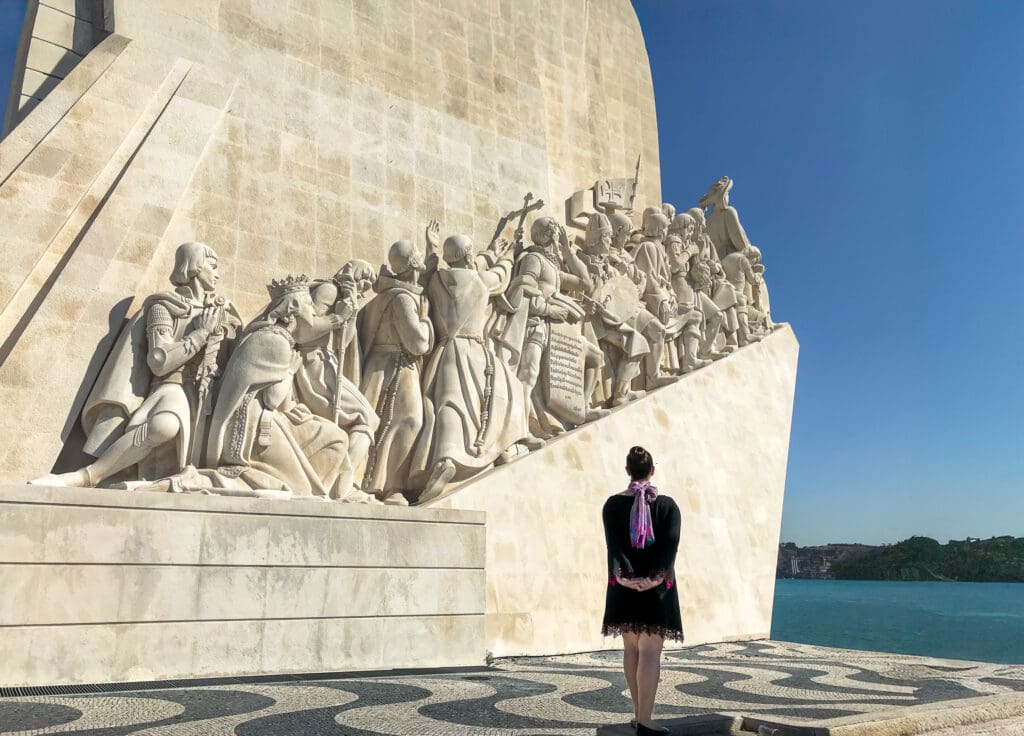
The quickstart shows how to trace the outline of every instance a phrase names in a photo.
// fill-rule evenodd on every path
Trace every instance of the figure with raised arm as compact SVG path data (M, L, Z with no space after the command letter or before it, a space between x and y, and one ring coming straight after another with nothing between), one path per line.
M494 240L483 253L476 254L471 239L465 235L451 235L445 239L441 251L446 267L434 269L425 288L437 342L422 376L425 405L424 425L413 454L413 487L425 486L417 501L421 503L440 496L448 483L466 479L495 463L518 444L538 448L542 443L531 437L528 426L528 402L523 384L506 362L499 360L484 332L492 310L491 298L506 291L513 269L511 249L504 240ZM428 247L432 252L438 248L439 226L434 220L427 227Z
M347 263L330 279L311 282L309 289L314 308L314 319L299 323L295 329L296 347L303 362L295 375L296 398L315 414L338 424L348 435L347 457L332 496L336 499L367 502L367 495L354 486L354 479L366 460L380 421L374 409L359 390L360 366L359 347L356 340L356 318L375 279L374 268L366 261L352 260Z
M308 276L300 275L274 281L267 287L271 297L269 305L247 326L226 367L212 419L207 450L209 467L193 467L140 488L147 491L195 492L279 498L312 498L327 501L341 496L336 489L346 466L348 436L333 420L317 415L296 399L295 374L303 368L303 357L297 349L297 336L314 334L322 318L315 313ZM346 493L344 500L357 500Z

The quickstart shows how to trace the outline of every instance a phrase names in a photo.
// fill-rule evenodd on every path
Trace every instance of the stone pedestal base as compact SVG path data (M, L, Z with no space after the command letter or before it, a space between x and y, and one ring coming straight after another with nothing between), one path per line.
M0 497L0 686L152 680L273 673L371 670L392 668L479 665L484 663L484 514L471 512L355 506L314 501L276 501L96 490L3 486Z

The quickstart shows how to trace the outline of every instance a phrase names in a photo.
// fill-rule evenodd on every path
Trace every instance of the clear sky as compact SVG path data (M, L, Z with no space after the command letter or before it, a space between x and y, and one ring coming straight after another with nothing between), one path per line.
M22 26L26 4L25 0L0 0L0 124L2 122L5 112L14 57Z
M634 0L652 64L659 125L664 199L688 207L722 174L736 180L731 199L752 241L763 251L775 320L791 322L801 347L781 538L803 544L849 541L894 543L915 533L945 539L1008 534L1024 537L1024 391L1022 387L1024 250L1024 2L983 0L837 1Z

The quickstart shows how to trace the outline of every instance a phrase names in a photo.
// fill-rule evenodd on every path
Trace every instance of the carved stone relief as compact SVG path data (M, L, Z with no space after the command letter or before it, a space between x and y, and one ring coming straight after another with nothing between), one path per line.
M87 439L84 450L96 459L78 471L39 477L38 484L398 504L421 503L441 496L450 485L544 445L546 441L757 340L774 328L760 250L751 244L727 198L733 182L725 176L712 185L697 207L678 213L670 203L644 209L639 230L630 219L637 177L601 181L566 202L567 226L544 214L533 219L525 245L525 219L545 206L527 193L522 206L501 218L488 245L478 251L469 235L451 234L443 239L436 221L425 227L425 256L412 240L392 243L384 266L353 259L324 280L295 274L268 284L270 302L245 326L231 303L217 292L217 255L204 243L179 245L170 277L172 289L149 297L123 330L87 400L81 418ZM566 226L585 229L578 243L569 237Z

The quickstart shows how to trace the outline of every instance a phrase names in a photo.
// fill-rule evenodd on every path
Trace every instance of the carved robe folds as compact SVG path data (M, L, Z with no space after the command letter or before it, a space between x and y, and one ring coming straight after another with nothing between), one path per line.
M512 264L510 260L502 260L491 266L484 256L478 256L479 269L455 268L435 271L428 284L427 293L438 342L424 373L425 423L417 444L412 466L418 471L413 478L414 485L421 485L437 462L449 458L456 466L455 481L465 479L492 464L502 452L528 436L528 404L523 385L508 365L496 356L484 333L490 314L489 297L503 293L509 281Z
M433 330L426 315L421 286L382 275L377 286L379 293L361 312L359 332L364 361L361 390L381 420L369 457L363 483L364 490L387 496L412 488L409 477L412 450L423 423L423 395L420 383L420 364L422 356L428 353L433 343Z
M213 485L231 485L226 479L240 474L248 487L288 490L295 496L329 497L346 457L347 437L334 423L312 413L294 399L293 376L300 361L290 334L281 326L267 325L252 330L239 343L226 370L210 433L208 456L218 467L217 474L223 478Z

